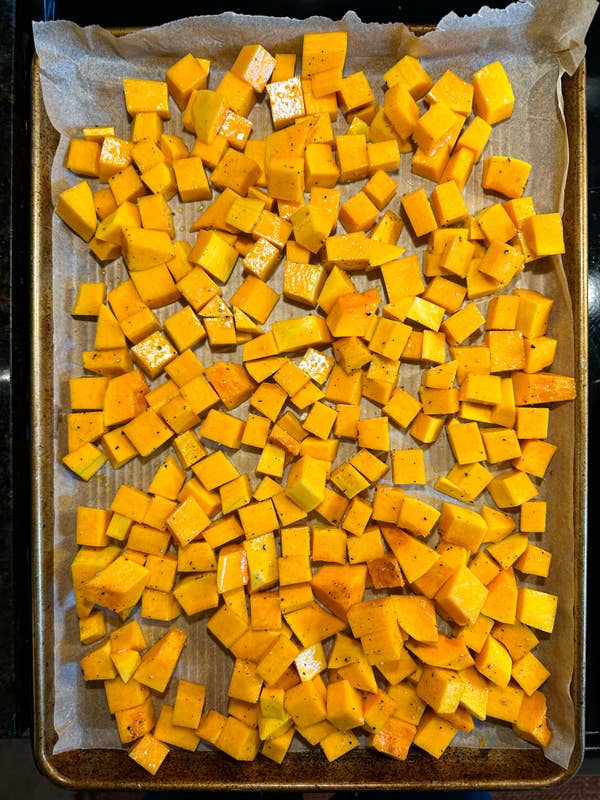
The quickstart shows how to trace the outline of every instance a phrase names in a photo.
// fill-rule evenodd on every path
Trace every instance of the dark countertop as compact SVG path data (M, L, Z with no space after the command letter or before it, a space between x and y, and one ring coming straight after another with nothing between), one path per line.
M5 122L0 131L0 211L3 222L0 229L0 416L4 422L0 430L1 449L0 480L2 491L0 522L0 584L5 604L4 612L0 617L0 730L3 736L24 735L30 725L30 592L28 587L29 551L27 408L28 394L26 375L28 312L28 235L27 216L29 204L27 192L15 193L13 153L19 150L21 160L26 156L26 138L23 113L24 98L17 100L14 80L16 41L14 0L0 0L0 104ZM15 452L20 452L20 458L12 460ZM15 137L20 139L15 149Z
M44 19L44 8L56 18L70 18L82 25L96 23L109 27L158 23L192 13L210 13L223 10L222 4L209 0L200 6L176 0L150 8L147 3L105 1L98 3L0 0L0 104L5 122L0 128L0 217L4 224L0 225L0 417L4 423L0 428L0 478L2 510L0 517L0 588L3 598L0 620L0 737L27 737L31 729L31 596L30 589L29 426L28 361L29 343L29 226L28 80L32 46L30 31L31 19ZM588 35L587 80L589 198L589 442L594 442L598 425L594 412L600 402L600 240L592 234L600 224L600 161L597 157L600 125L600 55L591 44L600 42L600 21L597 14ZM348 5L337 0L327 3L328 16L340 16L351 6L364 21L388 19L412 23L436 21L451 7L459 13L474 13L482 2L446 2L425 0L394 5L389 14L382 4L355 3ZM600 754L600 700L596 682L588 679L586 694L586 758ZM599 610L600 600L592 566L587 599L588 616ZM242 2L231 10L250 13L273 13L271 5ZM306 0L293 14L304 16L323 12L324 4ZM588 513L591 530L598 511L597 493L589 492ZM593 535L589 539L588 564L595 564L600 553ZM587 675L594 675L599 664L590 647L587 658ZM590 452L588 485L594 487L595 463ZM491 7L505 7L505 2L488 2Z

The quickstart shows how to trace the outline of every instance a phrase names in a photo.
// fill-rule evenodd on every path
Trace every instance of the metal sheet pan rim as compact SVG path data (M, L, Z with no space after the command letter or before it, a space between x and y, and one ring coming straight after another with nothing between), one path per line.
M350 753L342 765L330 764L314 754L293 754L285 767L267 764L235 765L234 780L223 780L223 758L217 754L203 754L202 758L180 751L172 751L168 769L142 780L124 750L71 751L54 756L52 668L52 559L47 510L52 504L52 471L55 463L53 430L48 410L52 364L49 307L43 296L52 290L42 256L50 241L50 232L44 223L49 205L49 185L48 122L45 118L37 65L34 57L31 92L32 172L31 356L32 496L33 510L32 557L34 692L33 751L39 768L54 784L76 790L208 789L289 790L421 789L436 787L451 789L514 789L553 786L568 779L579 769L584 753L585 630L587 436L587 170L585 99L585 61L573 76L564 78L564 94L569 135L570 169L567 194L573 221L572 235L578 254L578 269L571 279L575 307L577 384L575 469L579 475L574 496L575 566L575 624L577 664L572 683L576 741L569 766L563 770L536 750L467 751L451 747L438 763L416 753L404 762L376 761L375 770L361 754ZM328 776L322 780L322 767L327 767Z

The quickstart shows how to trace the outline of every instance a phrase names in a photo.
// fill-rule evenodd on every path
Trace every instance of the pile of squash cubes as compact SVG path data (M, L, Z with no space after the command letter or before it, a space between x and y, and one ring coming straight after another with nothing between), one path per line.
M533 261L565 252L560 213L537 213L525 190L531 165L510 155L482 155L495 124L507 124L514 107L513 89L501 62L488 63L466 80L450 69L433 79L419 60L406 54L384 74L381 87L346 69L347 33L305 33L300 57L246 44L217 84L210 87L210 60L188 53L155 80L123 79L123 91L132 131L123 139L110 127L85 129L70 141L65 166L82 180L60 193L55 212L86 243L102 267L122 257L128 278L80 284L72 314L96 322L95 347L82 353L82 375L71 377L66 468L86 482L108 463L117 470L133 459L160 459L149 486L120 485L107 509L78 505L72 576L82 644L88 647L80 662L85 681L103 681L120 740L143 768L154 775L172 746L193 751L203 742L240 761L262 756L281 764L295 736L333 760L361 745L400 760L414 746L439 759L459 731L470 732L479 720L494 720L542 747L551 740L543 685L551 673L533 651L552 630L559 598L538 586L550 569L551 553L538 542L546 529L546 504L538 492L556 448L547 438L551 405L575 398L574 379L551 371L558 340L549 335L553 298L510 283ZM175 621L183 615L232 656L226 708L205 708L206 684L173 677L189 633ZM445 475L427 476L424 450L445 435L456 465ZM462 191L479 160L488 205L469 212ZM171 200L198 205L198 215L185 239L176 238ZM420 189L403 192L395 176L401 159L411 159L411 173L424 179ZM252 109L267 104L273 129L261 139L253 134ZM421 367L418 396L398 384L403 362ZM167 627L151 646L146 642L143 620L161 621ZM183 128L179 136L162 129L175 105ZM443 500L434 506L415 490L430 484ZM406 450L392 447L394 428L405 434ZM411 235L411 250L397 245L404 225Z

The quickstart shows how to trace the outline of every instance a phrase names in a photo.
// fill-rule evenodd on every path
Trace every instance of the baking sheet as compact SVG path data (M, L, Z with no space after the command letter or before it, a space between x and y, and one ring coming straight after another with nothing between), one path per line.
M488 61L491 53L501 52L506 66L525 72L531 84L515 80L517 92L516 115L522 114L519 140L512 139L508 126L497 126L494 151L532 159L534 166L529 188L539 212L562 206L568 160L567 147L576 141L578 162L569 166L582 169L581 108L575 107L567 118L573 138L564 138L560 102L548 114L548 105L564 69L572 70L581 61L583 20L593 5L576 6L581 15L569 16L569 32L561 30L565 3L537 3L512 5L509 29L501 12L485 13L466 22L450 17L441 24L442 29L417 40L405 26L363 24L351 13L338 23L323 19L272 21L227 14L208 19L192 19L115 39L106 31L50 22L34 31L41 61L42 109L62 135L55 153L42 138L43 154L36 153L37 189L48 193L40 178L51 176L52 199L71 178L61 166L67 140L85 124L115 124L124 133L129 128L124 109L113 101L123 76L156 77L157 73L201 41L214 58L215 81L243 43L259 40L269 48L281 44L298 49L302 31L347 26L350 38L348 68L364 68L378 76L406 50L419 55L434 76L450 65L465 76L481 64L482 36ZM54 369L48 374L48 338L37 339L35 383L46 402L34 414L43 472L38 484L39 535L44 531L53 544L50 555L43 549L49 540L40 541L39 564L48 566L44 558L53 557L50 571L43 569L44 585L40 598L54 625L45 617L39 645L52 662L39 685L39 701L51 715L45 718L43 761L50 756L117 746L113 723L106 713L103 689L82 685L77 662L81 654L67 568L73 555L72 522L76 504L108 505L118 481L146 487L159 461L128 465L113 476L110 471L84 486L55 467L65 449L64 416L67 410L66 377L80 372L79 352L89 347L94 328L70 319L68 313L78 281L98 279L98 266L49 211L47 203L40 205L35 253L52 238L52 284L36 260L36 293L33 306L35 325L46 326L53 339ZM555 737L546 757L560 769L547 768L547 776L569 769L581 748L580 698L575 691L582 668L579 637L583 596L576 562L584 556L576 518L580 515L579 481L572 466L580 461L586 439L578 418L582 394L576 403L557 410L552 416L551 440L559 443L560 460L553 463L556 487L548 477L543 486L550 498L565 474L574 474L573 489L554 511L548 544L561 568L544 587L561 595L561 606L555 634L537 651L552 670L550 689ZM550 269L528 272L526 282L559 297L555 322L561 344L553 369L579 375L580 322L585 306L581 302L582 249L561 260L556 258ZM196 647L188 647L176 674L207 681L210 687L207 706L223 707L222 689L211 678L230 670L227 656L199 639ZM538 752L511 735L497 737L494 725L485 739L491 759L513 747L530 751L524 755L531 781ZM440 447L428 452L428 474L448 471L447 452ZM200 210L180 209L177 222L184 231ZM369 57L355 58L355 42L367 35ZM478 760L481 732L476 740L457 741ZM423 183L406 170L402 174L403 192ZM475 179L467 200L473 210L482 206ZM551 644L554 639L574 644L557 659ZM536 26L532 43L528 39L532 21L527 12L552 24ZM116 282L121 274L118 265L110 265L101 271ZM541 168L549 157L558 167L557 172ZM560 48L560 58L551 55L565 39L573 46ZM456 27L467 25L468 35L456 36ZM57 75L70 79L68 94ZM580 214L582 198L578 193L573 201ZM395 448L410 440L399 433ZM54 743L48 749L49 731L56 731ZM272 766L260 764L257 769L272 774ZM540 48L549 55L545 61L538 61ZM154 638L163 633L160 625L154 625ZM396 781L407 780L397 766ZM350 770L360 755L348 762ZM330 781L338 768L331 767Z

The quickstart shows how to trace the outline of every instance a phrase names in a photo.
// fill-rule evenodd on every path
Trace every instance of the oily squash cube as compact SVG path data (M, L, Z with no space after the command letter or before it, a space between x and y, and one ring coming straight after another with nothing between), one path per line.
M87 599L118 613L134 606L139 599L148 579L149 571L144 567L120 555L82 587L83 596Z
M89 242L96 232L97 220L92 191L89 183L85 180L61 192L56 205L56 213L73 231L85 241Z

